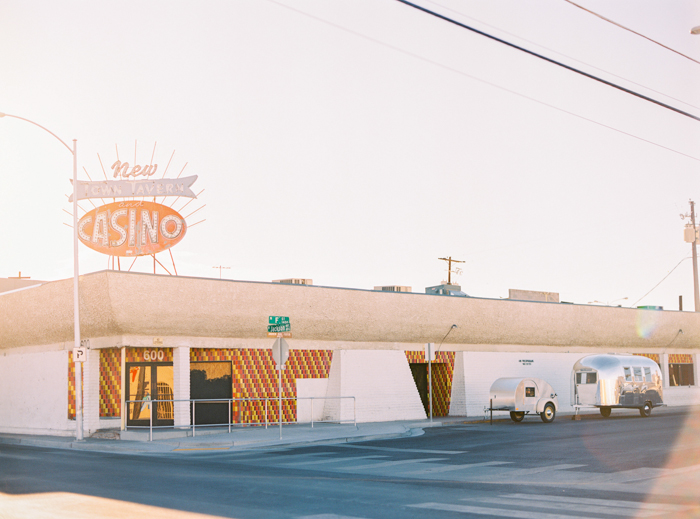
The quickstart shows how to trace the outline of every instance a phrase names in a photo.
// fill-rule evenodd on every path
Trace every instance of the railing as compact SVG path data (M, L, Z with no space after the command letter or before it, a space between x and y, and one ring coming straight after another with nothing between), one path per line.
M227 426L230 434L233 426L262 426L263 422L249 422L245 423L241 421L241 406L238 407L238 422L232 422L232 408L234 402L264 402L264 426L267 430L268 425L281 423L277 421L271 423L268 418L269 401L276 405L281 399L272 397L273 398L241 398L219 399L172 399L140 400L125 400L127 420L125 424L125 429L149 429L149 441L153 440L153 429L192 429L192 437L196 437L196 427L220 427ZM153 407L157 407L156 416L165 406L170 412L166 414L173 413L177 403L191 403L190 425L153 425ZM228 423L196 424L196 412L197 404L224 404L228 404ZM282 397L283 401L290 401L311 400L310 424L313 429L315 423L333 423L337 424L350 423L350 420L342 420L342 409L338 410L339 420L314 420L313 404L315 400L334 400L353 399L353 416L352 423L357 429L356 410L356 400L354 396L346 396L344 397ZM149 410L149 426L128 425L130 404L141 404L141 410L145 404ZM301 423L297 421L282 421L282 424Z

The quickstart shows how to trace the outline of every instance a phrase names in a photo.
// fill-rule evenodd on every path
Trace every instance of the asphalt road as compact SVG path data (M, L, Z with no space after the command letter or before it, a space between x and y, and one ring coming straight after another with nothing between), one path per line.
M464 424L427 429L423 435L392 440L296 448L249 451L194 451L152 455L132 455L0 445L0 518L196 518L200 517L341 519L346 518L386 519L395 518L510 517L532 519L583 517L611 518L616 517L700 518L700 417L697 408L677 409L655 409L650 418L642 418L634 411L614 412L610 419L587 415L581 422L559 417L551 424L543 424L536 416L520 423Z

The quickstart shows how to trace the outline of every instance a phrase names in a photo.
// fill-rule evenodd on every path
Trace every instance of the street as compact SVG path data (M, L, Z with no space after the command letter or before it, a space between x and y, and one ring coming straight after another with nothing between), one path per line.
M700 518L700 419L697 408L655 408L650 418L641 418L636 411L614 411L610 419L591 414L578 421L560 416L551 424L543 424L536 415L517 424L504 420L488 423L468 423L426 429L423 435L391 440L260 450L201 450L162 454L119 454L0 445L0 518L164 517L298 518L425 518L474 517L556 518L565 517L619 517Z

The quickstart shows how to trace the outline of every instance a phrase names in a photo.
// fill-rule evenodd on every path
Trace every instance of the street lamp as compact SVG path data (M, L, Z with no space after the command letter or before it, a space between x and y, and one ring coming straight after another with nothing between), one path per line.
M73 292L74 306L74 348L80 347L79 301L79 288L78 284L79 276L78 247L77 214L77 140L73 138L73 146L72 148L58 136L46 128L35 122L25 118L0 112L0 118L9 117L25 121L38 127L49 133L65 146L65 148L73 155L73 229L74 245L73 249L74 257L74 288ZM82 391L82 362L76 362L76 440L83 441L83 414Z

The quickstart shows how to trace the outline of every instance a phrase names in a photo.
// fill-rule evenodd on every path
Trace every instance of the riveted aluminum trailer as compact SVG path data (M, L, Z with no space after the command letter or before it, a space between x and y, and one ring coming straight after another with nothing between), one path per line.
M663 394L662 373L657 363L650 358L634 355L599 354L582 357L573 366L571 377L571 404L577 411L582 407L598 407L603 417L609 417L613 408L627 408L638 409L642 417L649 417L653 407L663 406Z
M490 389L490 411L508 411L513 422L521 422L527 413L538 413L544 423L549 423L553 421L559 406L556 392L546 381L536 378L499 378L492 385Z

